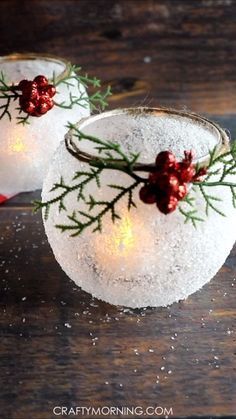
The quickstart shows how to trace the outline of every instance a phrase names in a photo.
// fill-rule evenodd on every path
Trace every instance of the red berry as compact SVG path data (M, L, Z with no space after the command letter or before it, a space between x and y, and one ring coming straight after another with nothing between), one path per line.
M34 78L34 82L38 83L37 84L37 86L42 87L44 87L48 85L48 80L45 76L41 75L39 75Z
M37 99L38 95L37 84L31 81L26 82L28 83L24 83L24 86L22 90L22 96L26 99Z
M38 87L37 83L34 81L29 82L31 83L31 88L37 89Z
M140 199L145 203L148 204L152 204L156 202L156 194L154 189L153 186L149 185L146 185L142 187L139 192Z
M157 183L158 188L166 194L172 194L178 191L179 187L179 181L177 177L177 176L167 173L169 172L164 172L164 173L159 175L158 179L156 185Z
M42 103L46 103L48 107L48 109L50 109L54 106L54 102L52 98L51 100L51 97L44 95L45 96L41 96L40 101Z
M48 102L46 101L51 100L50 96L46 93L42 94L40 94L39 101L42 102Z
M35 88L34 85L31 89L31 91L29 95L29 98L32 100L38 100L39 96L38 90L36 86Z
M31 101L27 101L29 102L25 102L23 107L22 108L23 111L29 114L32 114L35 110L35 104Z
M176 208L178 204L178 199L174 196L170 195L157 201L157 206L160 211L165 214L167 214L173 212Z
M49 99L47 103L50 111L50 108L51 110L54 105L54 101L51 99Z
M185 163L181 162L178 165L178 167L179 177L182 182L190 182L192 181L194 176L195 176L195 168L193 164L187 165Z
M36 77L33 81L23 80L19 83L18 88L23 92L19 99L19 103L22 110L27 113L33 116L37 116L38 117L44 114L54 106L54 102L52 98L55 95L56 91L55 87L53 85L49 85L46 77L41 75Z
M18 85L19 90L23 91L24 90L26 89L30 82L29 81L24 79L25 80L21 80Z
M174 211L178 205L178 201L183 199L187 195L188 191L187 183L200 180L198 179L206 174L206 168L200 169L196 172L195 166L192 162L194 153L185 151L184 153L184 157L181 162L177 162L174 154L169 151L163 151L158 154L156 158L156 165L155 170L149 173L148 183L140 189L140 199L145 203L152 203L156 202L157 206L162 213L167 214Z
M188 191L187 189L187 185L184 183L180 185L179 184L178 192L177 190L176 196L178 200L182 200L186 195Z
M29 115L36 117L41 117L42 115L42 114L35 110L32 114Z
M56 93L56 89L54 85L49 84L45 89L45 92L51 97L53 97Z
M171 167L174 167L176 163L176 159L174 154L172 152L168 151L163 151L159 153L156 158L156 165L158 169L163 169L161 170L167 169Z
M39 113L41 115L45 114L49 109L48 104L46 102L42 101L43 102L39 102L37 106L37 111L36 109L37 113Z

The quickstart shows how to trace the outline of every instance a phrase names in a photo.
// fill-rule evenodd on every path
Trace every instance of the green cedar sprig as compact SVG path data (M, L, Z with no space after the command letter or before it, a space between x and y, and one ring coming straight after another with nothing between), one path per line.
M70 93L68 101L59 102L55 102L55 105L65 109L72 109L76 105L81 107L86 108L90 107L91 111L97 111L104 110L108 104L107 99L111 94L111 88L109 85L104 92L100 90L101 85L101 81L95 77L93 78L89 77L88 74L81 74L82 68L78 66L70 64L66 76L62 78L57 80L56 75L53 75L52 84L57 87L63 84L67 86L68 89L74 85L74 81L77 84L79 92L81 84L86 90L93 89L99 89L95 91L93 91L88 96L86 92L80 92L80 96L75 96Z
M209 216L210 211L213 211L224 217L226 216L217 205L217 202L222 202L221 198L211 193L211 188L222 186L229 188L232 196L232 204L235 209L236 207L236 177L234 182L228 180L227 177L232 175L236 176L236 140L231 145L230 150L218 156L217 147L215 147L209 151L210 158L209 159L209 163L207 169L207 175L203 181L199 182L193 182L193 192L190 191L189 194L181 201L187 203L190 208L188 211L180 203L179 210L185 218L185 223L190 222L196 227L197 223L205 220L198 215L198 210L196 206L195 193L197 189L205 202L205 215Z
M16 101L20 96L20 94L14 86L10 85L7 84L7 82L5 74L1 71L0 74L0 101L3 101L3 103L0 107L0 120L6 116L9 118L10 122L12 118L9 109L10 105L12 101Z
M66 109L71 109L75 106L79 106L83 108L90 108L91 111L97 111L104 110L108 104L107 99L111 94L111 89L109 85L103 92L100 88L101 84L99 79L90 77L86 74L81 74L81 67L69 64L67 73L61 78L57 78L54 72L52 80L48 81L56 87L65 84L68 88L68 100L61 102L54 102L54 105ZM0 72L0 104L0 120L7 116L10 121L12 120L12 116L10 112L10 104L18 100L22 94L17 85L12 85L7 82L6 75L2 72ZM30 115L23 111L20 106L15 106L20 116L17 116L17 123L24 125L30 123ZM78 86L79 96L73 95L69 90L76 82ZM80 92L81 83L86 89L92 90L90 93Z
M35 206L36 211L42 208L45 219L48 218L50 209L52 205L57 204L60 211L67 211L65 199L69 194L78 191L77 198L78 202L82 199L88 211L73 210L72 214L67 215L68 223L56 225L62 232L70 231L72 236L76 236L80 234L87 228L92 227L93 231L102 231L102 225L103 219L106 214L110 214L113 223L121 217L117 209L117 204L126 197L128 210L136 206L133 197L133 191L139 186L146 183L147 179L137 174L137 165L139 157L138 153L132 153L126 154L119 144L110 141L106 141L83 133L73 124L69 124L67 127L73 130L73 135L79 143L84 140L88 140L93 143L98 153L98 157L91 159L88 164L89 170L76 172L72 180L80 179L78 183L66 184L62 177L59 183L54 184L52 191L58 191L58 195L46 202L36 201ZM229 150L219 156L215 147L211 152L207 169L207 174L203 180L194 182L191 190L180 203L178 207L179 211L183 215L185 223L190 222L195 228L199 222L203 222L204 218L199 215L195 197L195 193L198 189L205 202L205 215L208 216L210 211L214 211L222 216L226 216L217 206L217 202L222 201L219 197L214 195L209 192L209 188L217 186L224 186L230 189L232 196L232 204L236 209L236 182L231 182L226 178L230 175L236 175L236 142L234 142ZM118 192L111 201L99 201L89 193L90 182L95 180L98 188L102 186L100 178L102 172L107 169L121 171L129 175L132 181L128 186L116 185L106 185ZM144 166L140 167L140 172L147 171Z

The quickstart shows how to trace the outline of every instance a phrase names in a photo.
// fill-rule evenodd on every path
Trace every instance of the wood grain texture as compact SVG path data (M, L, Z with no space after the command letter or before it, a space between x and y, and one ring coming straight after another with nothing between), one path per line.
M21 0L1 0L0 9L0 23L1 55L16 51L23 51L47 52L61 56L81 65L89 72L112 84L115 95L111 101L112 107L144 103L148 104L185 107L194 111L221 114L228 112L235 113L236 61L236 27L235 23L236 9L235 0L78 0Z
M32 215L30 202L40 193L19 195L0 208L0 390L0 419L55 419L51 409L56 405L71 406L160 406L173 409L174 417L236 417L236 354L235 328L236 247L232 251L223 268L209 284L188 299L166 309L126 310L100 302L76 287L66 276L55 261L46 239L40 215ZM114 93L109 106L160 105L189 109L208 115L236 135L235 109L236 67L236 0L65 0L1 0L0 5L0 55L16 51L31 51L57 54L83 66L85 70L112 84Z
M1 207L1 293L0 298L1 312L0 319L1 341L0 349L1 381L0 404L4 419L23 419L27 417L46 419L53 417L52 408L57 405L70 406L159 406L172 407L175 416L212 415L213 416L234 415L236 411L235 396L235 360L236 356L235 327L236 248L232 251L223 268L211 282L185 302L174 304L169 309L126 310L92 299L90 295L77 288L65 275L55 261L45 236L40 215L33 216L29 208L13 210Z

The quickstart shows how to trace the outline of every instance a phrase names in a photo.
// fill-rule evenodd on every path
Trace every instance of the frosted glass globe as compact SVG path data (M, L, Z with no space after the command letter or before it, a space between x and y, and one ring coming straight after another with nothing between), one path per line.
M185 298L199 289L212 278L223 264L234 243L236 235L236 211L231 204L231 197L226 187L216 187L213 194L218 195L223 199L219 204L222 211L226 213L227 217L222 217L213 211L209 215L196 229L189 223L185 224L183 216L178 210L168 215L161 214L154 205L146 205L140 201L136 190L134 198L138 207L128 211L126 199L119 205L118 212L123 216L113 224L109 215L104 219L102 233L86 230L78 237L71 237L69 232L61 232L55 225L68 223L67 215L76 210L85 210L84 204L77 201L77 191L71 193L65 200L67 211L59 211L57 204L51 207L45 227L49 242L58 262L69 277L79 286L96 297L110 303L131 307L156 306L165 306ZM171 149L181 160L185 150L194 150L196 159L200 161L205 158L209 150L226 138L224 131L202 118L186 113L153 109L140 108L135 110L118 110L91 117L77 125L82 132L121 144L126 151L141 152L141 162L153 162L158 152ZM79 161L70 154L62 142L56 152L43 186L42 200L46 201L56 196L59 192L49 192L53 185L63 177L65 183L76 184L77 180L71 181L75 172L89 169L88 164ZM110 200L114 195L114 190L106 186L110 184L127 185L130 180L128 176L118 171L106 170L101 175L101 188L98 189L95 183L91 183L87 193L92 195L98 200ZM200 216L204 215L204 203L201 195L196 196ZM91 143L85 142L83 147L85 151L96 154Z
M29 117L30 124L24 126L17 124L17 118L20 114L14 109L18 106L18 102L11 102L9 110L12 117L11 122L6 115L0 121L1 130L0 135L1 144L0 165L0 194L10 196L23 191L29 191L41 188L51 158L54 152L67 130L66 125L68 121L75 122L81 118L90 114L88 106L85 108L78 106L74 106L73 109L63 109L55 106L46 114L40 117ZM4 74L9 84L14 83L16 84L23 79L33 80L36 75L44 75L51 80L54 72L57 78L68 70L68 63L54 58L24 54L15 54L7 57L0 57L0 69ZM84 87L73 82L73 86L68 89L64 84L59 85L57 89L58 93L54 97L56 102L68 101L70 92L77 97L85 93Z

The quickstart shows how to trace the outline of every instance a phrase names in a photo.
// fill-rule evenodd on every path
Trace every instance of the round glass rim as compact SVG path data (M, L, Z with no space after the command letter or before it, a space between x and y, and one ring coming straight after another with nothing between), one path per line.
M132 107L128 108L120 108L83 118L74 125L82 132L87 126L96 121L105 118L124 114L133 116L144 115L159 115L163 114L170 115L174 115L191 119L198 122L205 127L207 127L214 131L218 140L215 146L215 156L219 155L230 149L230 140L226 132L216 123L204 117L192 112L185 111L161 107ZM93 160L95 160L100 156L97 154L91 154L80 148L78 148L76 143L76 150L78 155L78 159L88 163ZM73 129L72 127L65 136L66 147L74 147L73 138ZM209 162L210 157L210 153L208 153L194 160L194 164L205 165ZM137 164L140 166L147 164L141 162ZM153 165L153 162L149 163Z
M34 53L28 52L26 53L12 53L8 55L0 56L0 65L4 62L26 61L33 61L40 60L49 61L58 64L63 65L64 68L63 71L56 76L55 79L58 83L61 79L67 76L70 70L70 62L63 58L49 54L45 53Z

